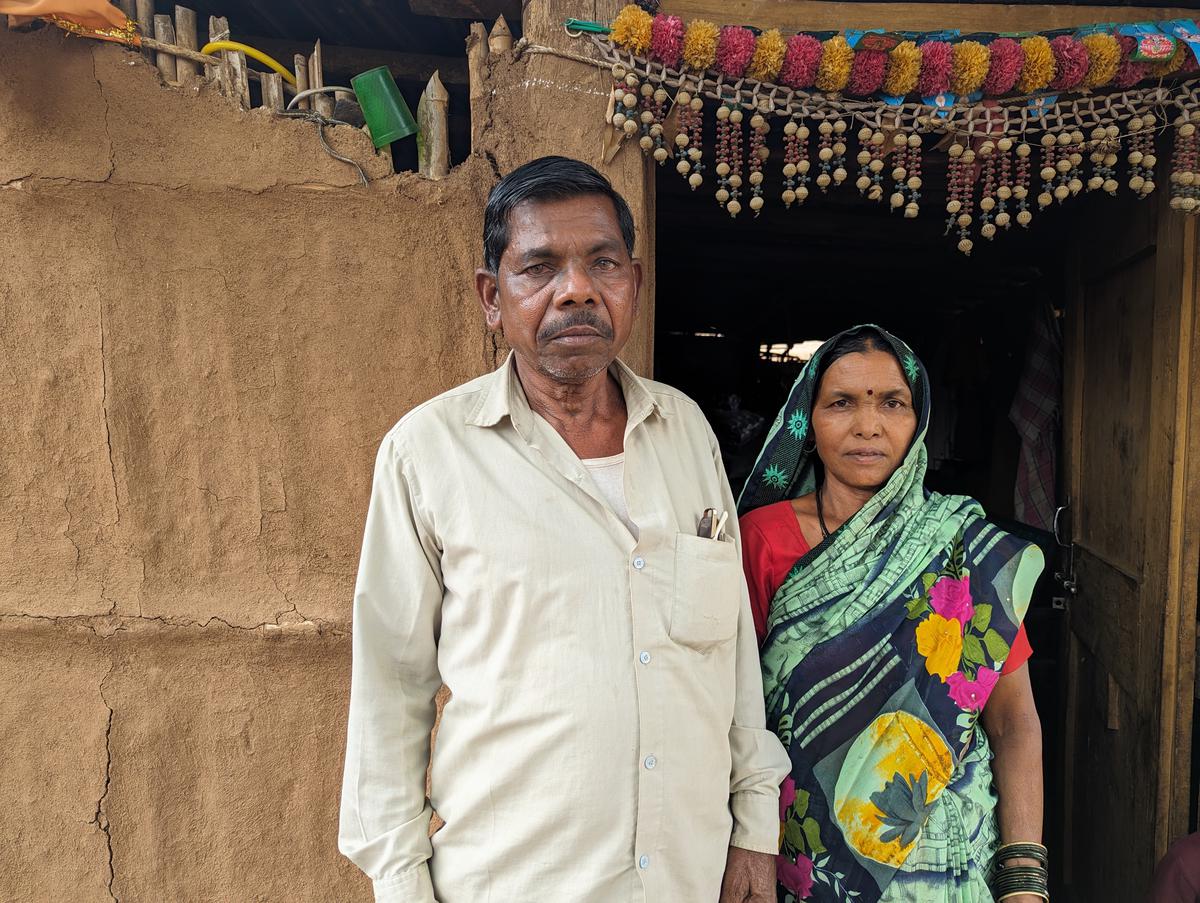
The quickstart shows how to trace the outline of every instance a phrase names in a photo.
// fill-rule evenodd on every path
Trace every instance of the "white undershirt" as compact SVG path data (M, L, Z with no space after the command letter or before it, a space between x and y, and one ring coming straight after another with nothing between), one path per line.
M612 510L627 527L636 539L640 533L630 518L624 492L624 453L602 458L581 459L601 494Z

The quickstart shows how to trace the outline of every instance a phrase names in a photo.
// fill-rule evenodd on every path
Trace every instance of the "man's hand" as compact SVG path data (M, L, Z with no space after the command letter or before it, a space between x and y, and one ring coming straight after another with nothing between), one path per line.
M772 903L776 898L776 877L775 856L730 846L728 853L720 899L720 903Z

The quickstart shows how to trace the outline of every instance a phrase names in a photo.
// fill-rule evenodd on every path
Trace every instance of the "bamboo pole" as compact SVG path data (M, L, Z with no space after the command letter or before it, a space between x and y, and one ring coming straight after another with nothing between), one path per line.
M230 86L232 75L227 60L227 55L223 53L219 55L219 65L208 72L208 76L217 86L222 93L226 95L230 94ZM210 16L208 28L208 42L228 39L230 33L228 21L225 17Z
M263 103L263 107L271 110L276 113L282 113L285 108L282 76L277 72L266 72L260 74Z
M321 42L319 38L314 45L314 50L308 61L309 75L309 89L324 87ZM317 112L326 117L332 117L335 101L331 95L316 95L312 97L313 107Z
M180 47L193 51L198 51L197 19L195 11L176 4L175 9L175 23L176 41ZM176 61L178 80L181 85L187 85L196 81L200 70L198 64L185 57L178 57Z
M466 40L466 49L468 61L468 71L471 131L471 147L473 153L480 147L484 122L484 108L486 101L486 69L489 50L487 32L482 22L475 22L470 25L469 35Z
M513 43L513 35L502 13L496 20L488 39L490 53L497 54L511 50Z
M250 109L250 103L248 67L244 53L237 51L221 51L222 62L218 79L224 93L236 100L243 109ZM230 36L230 27L226 17L209 17L209 41L227 40Z
M433 180L445 179L450 169L448 125L448 108L449 96L436 70L431 77L418 103L417 118L419 131L418 150L418 169L421 174Z
M146 37L155 35L154 26L154 0L136 0L136 17L141 35ZM143 46L143 54L147 60L153 62L154 58L151 51Z
M158 14L154 16L154 37L157 42L165 44L175 44L175 36L173 24L170 15ZM155 54L155 64L165 80L170 83L176 83L178 79L176 57L169 53L160 51Z
M309 80L307 59L304 54L298 53L294 55L294 73L296 80L296 92L300 93L306 90L310 87ZM311 104L308 98L302 98L297 105L301 110L311 110Z

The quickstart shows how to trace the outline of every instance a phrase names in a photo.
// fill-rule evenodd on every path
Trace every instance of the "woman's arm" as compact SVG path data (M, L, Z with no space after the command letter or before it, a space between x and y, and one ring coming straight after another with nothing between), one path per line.
M1028 664L1015 671L1000 678L983 711L982 720L994 754L993 769L995 783L999 798L998 811L1001 844L1020 842L1042 842L1043 801L1042 736L1029 678ZM1008 899L1007 903L1034 903L1041 899L1033 894ZM1014 860L1014 864L1035 865L1034 861Z

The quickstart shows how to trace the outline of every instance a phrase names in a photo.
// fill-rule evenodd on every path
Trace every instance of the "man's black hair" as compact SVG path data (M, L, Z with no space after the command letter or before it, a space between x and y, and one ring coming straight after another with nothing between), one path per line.
M522 165L503 178L491 191L485 208L483 238L485 268L494 274L509 242L508 222L510 214L518 205L527 201L562 200L585 195L600 195L608 198L613 204L624 243L629 253L634 254L635 230L632 214L626 201L612 186L609 180L593 167L580 161L560 156L545 156Z

